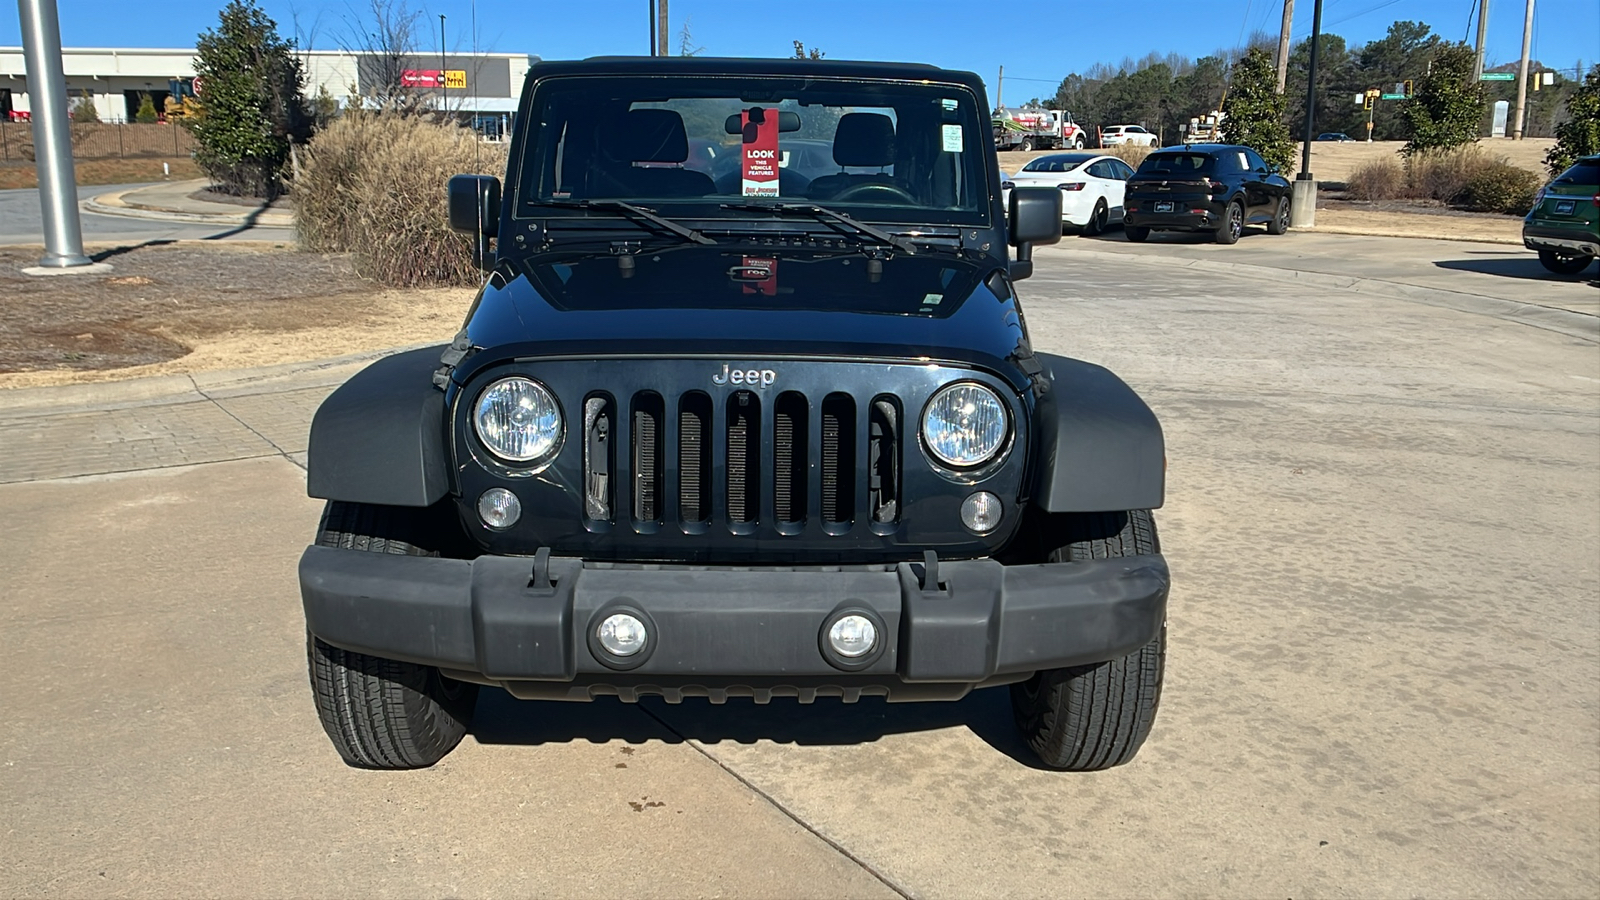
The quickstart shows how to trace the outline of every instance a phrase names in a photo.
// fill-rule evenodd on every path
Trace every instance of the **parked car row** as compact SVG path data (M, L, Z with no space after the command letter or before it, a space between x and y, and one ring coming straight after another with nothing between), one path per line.
M1063 191L1062 223L1093 236L1120 222L1129 241L1144 242L1156 231L1211 233L1219 244L1237 243L1247 225L1264 225L1269 234L1279 235L1288 231L1290 214L1290 185L1253 150L1239 145L1195 144L1161 149L1147 156L1136 171L1117 157L1087 153L1059 153L1038 157L1002 181L1005 192L1016 186L1056 185Z

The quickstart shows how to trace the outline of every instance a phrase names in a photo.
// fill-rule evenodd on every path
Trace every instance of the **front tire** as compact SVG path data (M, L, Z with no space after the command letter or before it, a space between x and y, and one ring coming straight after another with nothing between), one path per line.
M1031 152L1034 148L1034 144L1031 138L1025 138L1021 143L1020 148L1021 152Z
M1163 680L1166 631L1164 626L1153 641L1129 655L1097 664L1039 671L1027 681L1010 686L1014 717L1024 738L1046 767L1066 771L1094 771L1121 765L1132 759L1149 735L1158 708ZM1047 556L1054 563L1159 553L1159 541L1151 514L1147 509L1128 512L1076 515L1065 518L1064 543Z
M1216 230L1214 237L1216 243L1226 245L1236 244L1242 234L1244 218L1244 210L1242 205L1238 200L1230 202L1223 216L1223 220Z
M1073 148L1077 150L1082 150L1085 146L1085 138L1080 134L1074 137Z
M1552 273L1563 275L1574 275L1583 272L1594 261L1595 257L1576 255L1569 256L1560 254L1550 250L1540 249L1538 255L1541 264Z
M1137 243L1142 243L1149 239L1151 232L1151 228L1143 226L1124 225L1124 233L1129 241Z
M436 668L374 656L332 646L307 632L308 665L314 703L324 730L347 765L370 769L416 769L434 765L458 745L470 724L480 686L447 678ZM331 501L325 509L317 544L352 551L414 556L437 556L450 519L434 511Z

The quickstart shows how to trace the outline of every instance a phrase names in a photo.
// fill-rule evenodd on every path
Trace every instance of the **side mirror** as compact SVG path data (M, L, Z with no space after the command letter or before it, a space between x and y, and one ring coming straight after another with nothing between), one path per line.
M1062 198L1059 188L1043 187L1015 187L1010 191L1008 215L1008 241L1017 251L1015 260L1010 263L1010 275L1015 281L1031 276L1033 268L1031 256L1034 244L1054 244L1060 241L1062 233Z
M501 209L501 187L498 177L479 175L456 175L449 179L447 190L447 208L450 228L459 233L489 237L496 237Z
M449 226L454 231L471 236L474 241L472 255L474 264L481 270L487 271L495 266L495 253L489 247L490 239L497 235L501 206L501 186L497 177L478 175L455 175L447 183L447 206Z

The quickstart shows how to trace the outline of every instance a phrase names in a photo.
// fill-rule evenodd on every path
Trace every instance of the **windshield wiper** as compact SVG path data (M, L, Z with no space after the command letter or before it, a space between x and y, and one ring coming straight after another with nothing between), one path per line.
M718 243L697 230L687 227L657 214L652 210L618 200L592 200L543 199L534 201L534 205L568 208L618 211L630 216L650 222L693 242L706 245L713 245Z
M918 251L912 241L859 221L847 215L820 205L801 203L767 203L749 201L738 203L720 203L721 208L805 215L832 224L840 224L913 255Z

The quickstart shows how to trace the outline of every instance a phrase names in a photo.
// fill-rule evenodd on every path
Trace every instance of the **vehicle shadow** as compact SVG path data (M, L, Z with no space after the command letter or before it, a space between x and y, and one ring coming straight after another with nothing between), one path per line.
M1465 271L1502 277L1563 283L1600 283L1593 266L1578 275L1566 276L1555 274L1545 269L1536 256L1531 254L1524 256L1500 256L1484 259L1469 259L1437 260L1433 263L1438 267L1458 271Z
M650 741L754 744L761 741L804 746L856 745L875 742L884 736L964 727L990 746L1029 768L1042 768L1032 750L1023 741L1012 717L1008 688L1002 687L974 691L958 702L889 703L873 697L851 704L825 698L805 706L788 697L761 706L743 697L718 705L698 697L673 705L653 696L633 705L608 697L587 703L520 701L501 689L482 689L470 733L479 743L533 745L622 740L633 745Z

